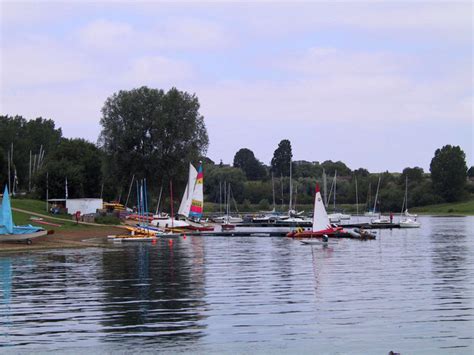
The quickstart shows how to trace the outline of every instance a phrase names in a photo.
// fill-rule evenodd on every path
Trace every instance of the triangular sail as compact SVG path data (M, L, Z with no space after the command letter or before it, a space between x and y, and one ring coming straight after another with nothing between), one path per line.
M330 222L320 193L319 184L316 185L316 190L314 206L313 225L313 232L317 232L326 230L331 228Z
M194 187L194 191L192 196L192 200L190 212L190 216L198 219L202 218L203 212L203 177L202 162L198 169L197 177L196 179L196 183Z
M192 164L190 162L189 167L189 174L188 181L178 212L178 214L189 218L193 196L193 192L196 184L196 180L198 173Z
M13 233L13 223L11 206L9 194L7 186L5 186L2 203L1 210L2 210L1 214L2 216L0 223L1 223L0 228L0 232L6 231L6 233Z

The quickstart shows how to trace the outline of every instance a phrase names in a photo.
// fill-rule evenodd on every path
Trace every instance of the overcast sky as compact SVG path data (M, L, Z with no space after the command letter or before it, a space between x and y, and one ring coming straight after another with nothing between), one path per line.
M288 138L292 143L294 159L311 161L342 160L351 168L365 167L372 171L399 171L408 166L420 166L428 171L435 149L447 144L459 145L466 152L468 166L473 165L473 69L472 2L360 2L243 2L237 3L185 2L26 2L20 3L1 1L1 75L0 114L19 115L30 119L40 116L53 119L67 137L82 137L96 143L100 130L101 108L106 98L118 90L135 88L144 85L167 90L173 86L196 94L199 98L210 138L208 156L217 162L231 163L236 150L245 147L254 151L258 159L268 164L280 140Z

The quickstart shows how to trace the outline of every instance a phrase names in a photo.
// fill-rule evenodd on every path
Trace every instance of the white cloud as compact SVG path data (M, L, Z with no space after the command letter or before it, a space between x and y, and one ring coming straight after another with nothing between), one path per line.
M154 87L162 87L173 86L193 78L193 71L191 66L186 62L172 59L162 56L146 56L134 60L131 64L131 66L123 78L125 83L129 83L135 86L147 85Z
M414 122L436 120L453 120L465 122L472 120L472 111L469 104L472 100L469 76L458 75L456 71L428 80L422 80L412 73L424 64L416 58L402 57L385 53L355 53L345 50L311 48L304 56L279 61L273 64L274 70L286 70L283 76L288 79L278 81L222 82L212 87L204 88L197 93L201 99L203 109L209 117L220 118L224 117L235 120L265 120L270 124L277 121L318 122L344 122L359 121L363 124L384 124L384 122Z
M435 2L408 2L402 1L396 2L355 1L351 2L315 2L299 3L297 7L293 4L285 3L272 4L271 9L268 4L256 4L248 5L248 11L243 19L248 25L254 35L260 34L269 35L293 34L310 30L333 29L349 28L359 30L368 30L378 35L382 35L388 32L396 33L403 36L418 37L434 32L441 37L459 40L467 40L472 39L472 3L443 1Z
M8 46L2 48L1 85L3 90L14 88L23 87L52 84L70 83L80 81L93 75L93 68L88 62L86 56L82 53L66 47L61 43L39 36L31 36L21 43Z
M84 48L101 52L105 52L111 50L116 50L126 52L135 51L166 50L198 50L198 51L222 48L228 46L232 41L229 39L230 35L217 23L209 21L185 17L170 17L162 20L153 26L139 25L116 21L104 20L99 20L93 21L78 30L77 35Z
M125 23L110 21L101 19L89 23L84 27L80 29L78 34L80 42L85 46L94 48L95 49L107 50L112 48L125 47L131 43L135 34L132 28L129 24Z

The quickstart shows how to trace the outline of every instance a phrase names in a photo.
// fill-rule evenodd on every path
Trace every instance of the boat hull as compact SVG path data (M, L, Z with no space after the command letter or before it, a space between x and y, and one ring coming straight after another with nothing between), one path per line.
M44 236L48 234L48 230L42 230L37 232L25 234L8 234L0 235L0 241L25 241L33 239L39 237Z

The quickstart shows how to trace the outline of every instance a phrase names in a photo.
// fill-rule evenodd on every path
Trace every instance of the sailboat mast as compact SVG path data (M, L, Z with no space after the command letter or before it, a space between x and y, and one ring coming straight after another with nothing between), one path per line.
M358 189L357 178L355 175L355 184L356 200L356 214L359 215L359 211L358 206L359 203L358 198Z
M219 209L221 215L222 213L222 183L223 182L219 181Z
M125 204L125 206L126 208L129 200L130 195L134 180L135 174L133 174L129 189L127 197Z
M296 211L297 199L297 193L298 195L297 186L299 185L295 184L295 197L294 204L294 208Z
M227 191L227 217L229 223L230 221L230 183L229 183Z
M327 179L324 167L323 170L323 181L324 197L324 204L326 208L327 206Z
M174 227L174 218L173 201L173 193L172 184L172 180L170 180L170 201L171 209L171 225L173 229Z
M335 212L336 209L336 193L337 177L337 170L335 170L334 181L334 191L333 204L333 208Z
M283 177L281 172L280 184L281 190L281 205L283 211L284 200L283 183Z
M224 213L227 214L227 183L228 182L224 181Z
M406 176L406 180L405 195L405 207L408 212L408 197L407 193L408 181L408 176Z
M373 211L375 214L376 208L376 207L378 195L380 184L381 178L379 175L379 177L376 193L374 203L374 207Z
M289 211L293 210L292 209L292 161L290 158L290 188L289 205Z
M29 160L29 172L28 191L31 192L31 180L32 168L31 163L32 165L32 153L30 149Z
M156 213L154 214L158 215L159 211L159 209L161 202L163 188L163 184L160 189L160 191L159 195L156 209Z
M275 194L274 178L273 173L273 172L272 173L272 187L273 203L273 210L275 213L276 209Z

